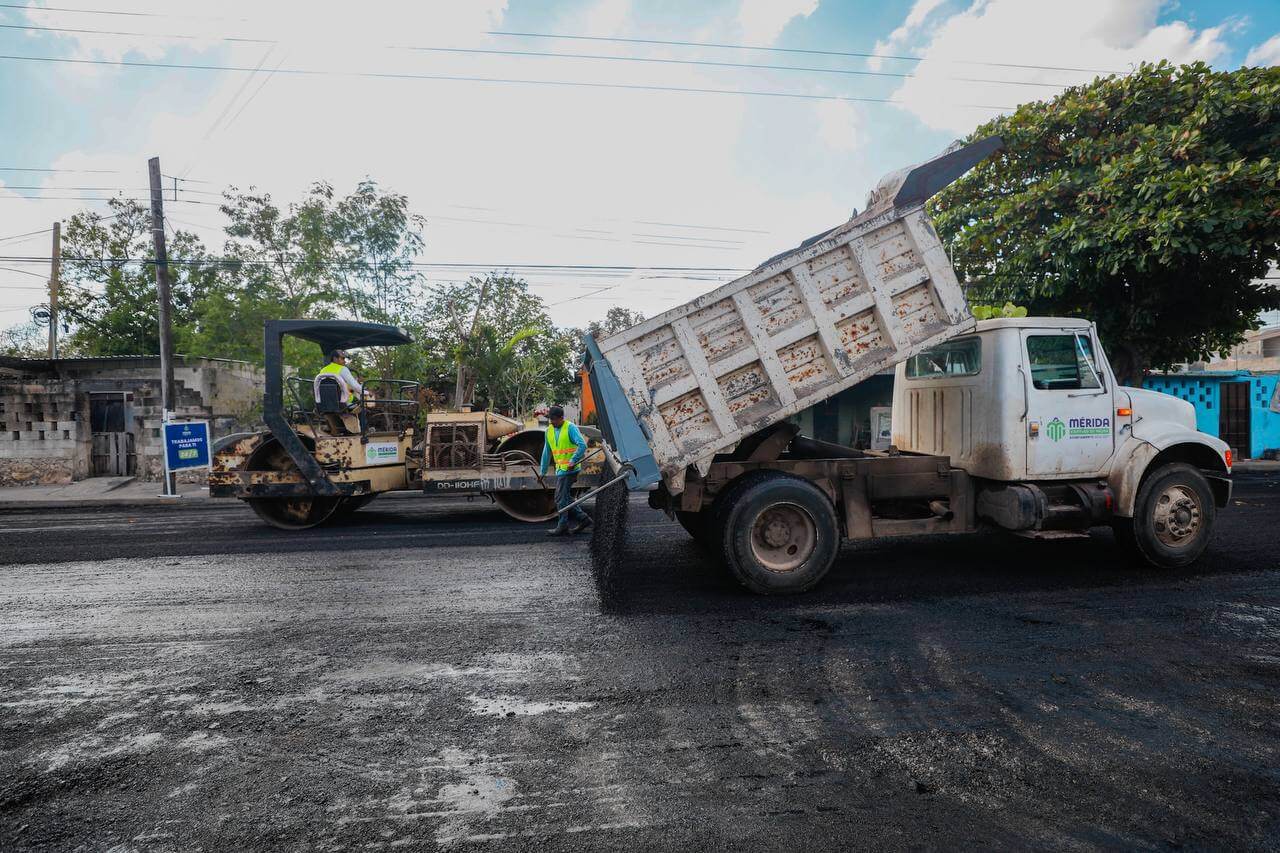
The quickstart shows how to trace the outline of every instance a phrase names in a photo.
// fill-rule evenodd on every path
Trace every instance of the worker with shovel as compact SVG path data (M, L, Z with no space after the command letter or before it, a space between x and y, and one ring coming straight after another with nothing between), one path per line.
M574 501L572 490L574 482L581 470L581 463L587 451L587 443L576 425L565 420L563 407L554 404L548 411L549 426L545 433L546 439L541 460L541 471L545 475L553 462L556 476L556 494L555 498L557 509L562 511ZM556 525L547 535L560 536L581 532L591 525L591 519L579 506L559 515Z

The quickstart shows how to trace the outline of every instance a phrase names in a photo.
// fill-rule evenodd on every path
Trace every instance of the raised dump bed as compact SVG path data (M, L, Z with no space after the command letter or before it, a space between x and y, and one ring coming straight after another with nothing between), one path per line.
M689 466L705 475L715 455L733 449L740 440L830 397L920 351L974 328L974 321L946 253L924 210L924 201L1002 145L995 136L949 152L928 162L885 176L869 197L867 210L843 224L765 262L753 272L689 302L598 342L588 338L588 368L605 438L618 456L636 469L629 485L637 489L662 479L671 495L681 493Z

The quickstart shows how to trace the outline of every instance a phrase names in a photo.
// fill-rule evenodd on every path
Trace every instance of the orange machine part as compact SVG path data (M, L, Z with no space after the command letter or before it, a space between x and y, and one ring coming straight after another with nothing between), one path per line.
M581 370L579 374L581 389L581 396L579 422L586 423L594 419L596 410L587 371Z

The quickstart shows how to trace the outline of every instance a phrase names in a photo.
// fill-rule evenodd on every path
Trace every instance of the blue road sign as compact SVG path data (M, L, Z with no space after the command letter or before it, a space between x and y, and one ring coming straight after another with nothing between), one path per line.
M163 430L166 464L166 470L170 472L194 468L209 467L211 458L208 423L203 421L165 422Z

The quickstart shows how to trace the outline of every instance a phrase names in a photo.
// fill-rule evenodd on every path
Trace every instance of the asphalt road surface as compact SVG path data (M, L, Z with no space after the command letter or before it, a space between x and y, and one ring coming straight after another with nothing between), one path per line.
M1195 568L1170 575L1121 564L1107 534L1088 541L1030 542L993 534L846 546L832 575L813 593L783 600L752 597L707 563L683 530L636 500L631 509L628 595L621 609L601 611L587 565L585 539L558 542L477 502L382 499L339 526L295 534L268 529L238 503L210 510L87 510L0 514L0 849L12 850L447 849L843 849L868 847L1273 848L1280 842L1280 477L1241 478L1209 552Z

